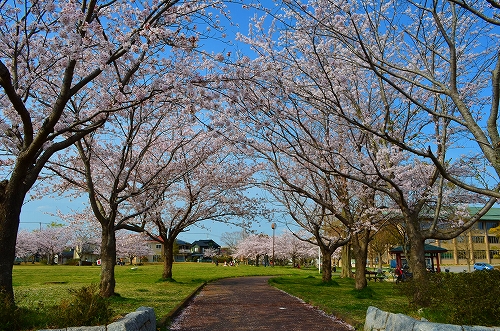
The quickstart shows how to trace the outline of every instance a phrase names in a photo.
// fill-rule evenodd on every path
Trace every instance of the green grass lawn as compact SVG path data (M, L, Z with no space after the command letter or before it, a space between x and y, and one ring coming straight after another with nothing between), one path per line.
M219 278L259 275L276 275L271 284L324 310L328 313L334 313L358 328L363 324L367 307L373 305L381 309L393 312L404 312L407 303L406 298L398 294L394 289L394 284L390 282L370 282L367 291L354 291L354 280L338 278L338 274L334 275L334 282L324 285L317 270L309 269L298 269L287 267L259 267L242 265L233 267L216 266L210 263L175 263L173 269L173 282L161 281L162 264L147 264L134 270L129 266L116 266L116 292L120 295L112 299L112 308L116 316L121 316L135 310L140 306L153 307L159 321L171 311L202 284ZM24 264L14 266L13 278L16 301L19 306L42 312L47 307L57 305L68 296L68 290L99 283L100 266L53 266Z
M368 287L360 291L354 289L354 279L340 278L338 274L334 274L331 283L323 283L320 275L316 275L300 276L296 275L290 276L282 276L271 279L270 284L288 293L300 298L306 302L342 319L359 330L363 329L367 308L373 306L389 312L411 314L408 310L408 299L400 294L395 283L389 281L379 282L369 282Z

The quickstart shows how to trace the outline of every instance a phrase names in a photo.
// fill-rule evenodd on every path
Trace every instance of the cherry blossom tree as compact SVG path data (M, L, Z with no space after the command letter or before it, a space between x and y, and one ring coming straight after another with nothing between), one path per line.
M115 286L114 271L116 264L116 231L122 229L139 232L144 231L146 220L140 221L139 216L155 205L155 196L152 200L150 192L161 193L191 168L175 161L178 152L199 134L191 129L192 119L190 113L180 113L176 102L181 102L180 92L174 99L162 99L162 108L148 101L138 107L133 107L124 112L113 114L102 129L82 139L75 144L75 153L69 153L49 162L48 168L63 179L60 190L70 190L76 194L87 194L93 214L101 226L101 294L108 297L113 295ZM145 202L140 206L137 201ZM175 76L174 81L181 80Z
M497 144L500 139L497 127L499 99L499 75L500 61L498 55L498 6L497 2L469 4L463 1L438 1L426 4L390 1L369 3L363 2L352 2L348 5L337 2L310 1L307 6L298 1L287 1L282 3L290 17L301 21L296 25L308 31L308 42L317 50L317 62L323 68L328 68L322 50L335 45L335 60L346 65L354 65L369 71L378 78L377 88L381 91L392 94L390 107L381 108L377 115L384 121L370 122L347 111L335 111L352 124L369 131L394 145L431 160L446 180L467 190L497 198L500 169ZM436 123L445 124L449 129L448 133L460 133L459 140L453 141L454 147L459 152L444 158L442 147L423 135L398 135L389 129L397 123L403 129L411 123L418 123L422 132L433 132ZM456 171L457 163L477 165L478 159L483 159L481 167L476 169L474 177L458 175ZM406 105L406 114L394 111L396 105Z
M308 235L299 239L312 243L319 247L321 253L322 277L323 282L330 282L332 278L332 256L337 249L349 243L351 238L351 231L343 224L324 206L313 201L309 198L307 199L301 198L296 194L290 194L284 198L284 202L289 214L292 218Z
M299 231L296 236L292 231L287 230L280 235L276 237L275 244L275 256L277 260L282 260L284 261L291 260L293 266L300 265L300 261L305 261L313 259L318 255L318 246L300 238L307 238L307 233L301 232Z
M219 17L208 12L224 6L219 1L158 1L153 3L143 2L116 1L107 3L66 1L27 1L1 3L0 32L1 57L0 64L0 85L4 92L0 100L2 111L1 121L2 171L4 178L0 186L0 293L13 305L12 271L20 214L24 199L41 174L47 160L103 125L111 113L141 102L168 87L170 80L162 75L163 69L171 66L167 61L163 62L158 56L173 46L188 49L196 47L198 40L211 30L197 31L192 18L203 18L204 26L209 25L217 28Z
M456 130L462 130L465 138L476 143L478 149L471 149L470 153L480 151L493 168L497 170L494 158L495 143L498 139L497 125L498 117L498 43L497 32L499 7L497 1L470 3L458 0L427 3L385 1L344 3L340 1L282 1L283 15L277 17L283 20L291 18L298 23L288 27L290 31L299 27L309 31L308 43L317 45L318 60L322 55L322 47L335 46L337 59L348 64L354 63L369 70L380 78L387 90L392 89L402 103L411 102L412 107L408 109L416 116L423 114L441 119L447 119ZM432 145L417 145L412 142L412 136L391 138L391 132L384 132L383 127L373 127L367 122L359 121L359 125L372 129L385 139L397 141L403 147L417 154L430 158L436 153ZM496 182L486 181L483 190L475 183L476 189L459 180L463 187L497 197ZM385 123L400 122L392 111L388 110L385 114ZM438 162L445 168L441 170L452 169L452 164ZM435 107L436 102L442 103L439 108Z
M361 288L367 285L364 273L370 233L380 220L377 216L377 204L382 198L376 196L375 191L359 181L349 179L352 174L350 168L362 167L365 163L366 154L362 148L368 136L339 119L329 115L327 108L318 109L300 100L300 86L294 84L295 80L288 82L289 77L300 76L300 70L296 68L290 69L290 74L283 74L278 61L274 67L269 66L267 56L262 57L247 65L249 74L241 76L237 67L232 73L236 78L226 85L228 101L237 111L231 114L243 133L237 139L253 150L249 154L261 159L267 166L266 179L263 184L285 208L295 221L314 236L322 251L323 265L331 265L331 256L336 249L353 239L358 255L356 260L362 263L355 268L358 272L356 287ZM331 268L323 268L323 279L326 283L331 280ZM229 116L225 113L219 116Z
M23 230L19 231L16 243L16 256L22 257L26 263L31 257L33 263L36 255L44 256L48 264L55 264L55 256L62 253L64 250L73 248L73 234L74 230L70 227L56 224L52 224L44 228L31 231Z
M466 162L480 158L486 161L485 166L476 173L480 180L472 181L457 176L454 171L455 163L439 157L440 152L430 146L415 147L409 139L402 139L377 130L377 134L416 154L429 158L436 164L442 176L452 183L471 191L499 198L500 154L498 124L498 115L500 88L500 58L498 54L498 3L467 4L463 1L439 1L426 4L388 2L385 6L376 7L366 4L360 5L359 10L369 14L362 20L352 20L352 10L347 11L345 23L352 27L352 41L357 47L352 53L362 65L368 68L380 78L384 85L391 86L401 99L409 100L414 108L441 121L448 121L453 129L462 133L461 141L463 154L459 157ZM385 46L373 42L389 24L393 25L383 37ZM363 24L369 19L378 23L371 25ZM466 148L467 144L474 144L476 148ZM389 122L395 116L387 113Z
M76 259L79 259L79 264L82 265L83 259L88 259L89 256L99 256L101 251L100 248L101 236L101 232L99 228L99 224L92 215L92 212L89 206L86 205L82 210L72 210L68 213L64 213L58 210L53 216L63 220L68 226L72 234L71 245L74 250ZM68 192L61 192L61 196L69 195ZM71 195L67 198L71 200Z
M454 3L469 11L473 14L479 16L483 20L490 24L500 26L500 21L498 12L500 11L500 2L493 0L488 1L488 4L478 3L469 3L465 1L461 0L450 0L450 2Z
M378 224L384 220L382 214L390 212L400 216L401 224L405 225L412 249L408 254L414 270L423 270L415 273L416 278L425 277L425 265L423 247L425 239L434 238L439 239L452 238L474 224L475 219L464 222L457 204L481 201L475 196L451 186L448 190L434 165L423 162L409 153L395 148L388 148L387 143L369 133L358 132L347 124L339 126L343 118L338 118L336 122L328 121L328 103L319 109L318 101L313 106L306 100L295 99L291 110L285 105L280 105L279 97L300 89L295 85L295 90L291 87L277 96L278 100L265 102L260 101L259 113L248 113L263 116L262 107L270 105L266 122L271 124L262 129L257 142L249 141L273 166L277 180L283 183L283 187L273 184L289 206L288 210L300 210L297 206L305 205L304 196L318 204L343 223L352 234L356 265L356 288L366 287L365 269L368 244ZM325 212L313 212L314 208L304 208L302 214L305 219L314 215L322 217L328 216ZM247 104L259 104L258 100L245 96ZM443 228L442 222L456 220ZM314 114L322 112L326 115L315 118ZM381 209L392 200L391 208ZM265 100L269 96L264 93L258 96ZM278 86L285 83L279 81ZM323 258L328 255L323 252Z
M215 261L216 257L220 254L219 249L213 248L212 247L204 249L203 256L212 259L212 261Z
M33 263L35 262L35 257L39 250L37 243L36 234L32 231L22 230L18 232L18 237L16 243L16 257L21 257L25 263L31 258Z
M265 234L257 234L246 237L245 239L238 243L234 256L241 259L252 260L254 259L256 266L259 266L260 257L271 254L272 250L272 238Z
M140 262L140 259L145 256L151 255L153 252L147 242L148 236L143 233L137 233L124 232L118 233L116 238L117 252L117 257L123 257L128 258L132 265L134 258Z
M403 54L395 49L389 54L385 45L399 45L399 39L372 38L360 39L365 30L370 31L370 12L380 13L386 9L392 14L412 13L398 10L390 11L394 7L367 8L373 4L323 1L311 1L307 6L301 2L287 1L283 4L284 11L274 15L276 19L267 32L264 18L257 18L249 37L241 37L256 50L257 56L254 61L247 60L246 71L240 68L232 72L233 81L254 81L254 86L228 92L228 101L238 109L245 109L244 115L255 124L245 138L253 146L265 140L268 147L258 147L259 152L265 149L267 160L280 162L275 171L282 181L289 180L289 169L284 163L283 151L288 150L305 169L362 183L355 192L376 190L375 196L362 194L362 199L354 200L365 203L367 214L378 215L382 211L374 212L389 197L393 212L399 213L401 222L405 225L411 249L409 256L416 279L426 278L423 247L425 239L438 239L451 238L466 230L494 203L491 199L483 210L471 219L463 218L463 203L482 202L478 197L458 189L454 185L468 188L463 183L479 173L471 166L478 165L472 157L464 163L450 155L451 147L460 147L462 129L452 119L457 107L449 98L418 87L417 83L397 86L396 74L392 85L384 78L392 73L374 74L377 63L364 64L366 53L382 61L385 53L390 61L393 54L403 55L415 53L409 47ZM351 218L351 224L364 224L364 218ZM303 185L294 184L292 188L304 194ZM332 212L340 219L349 213ZM435 153L427 153L429 145L435 148ZM406 67L401 66L400 76L405 73ZM440 165L447 165L447 176ZM424 37L426 29L417 29ZM422 47L427 47L425 40L421 40ZM452 221L445 226L443 221Z
M40 254L46 256L47 264L53 264L56 262L54 260L55 256L61 253L66 249L71 248L72 230L67 226L55 224L39 230L35 230L34 233L39 251Z
M162 241L164 268L162 276L165 279L172 279L173 249L175 240L180 233L187 230L191 226L199 224L205 220L209 220L234 224L243 228L247 228L252 220L259 218L264 218L268 214L262 203L262 199L248 191L253 185L253 176L259 168L253 165L249 160L234 153L234 148L229 144L224 136L210 130L199 136L197 141L183 147L178 160L183 165L182 169L189 169L181 178L163 191L152 192L151 200L156 201L156 206L142 216L152 222L156 229L149 229L149 233L152 239Z
M286 179L282 179L286 184L286 188L281 190L276 194L281 194L283 198L279 198L297 224L314 236L315 242L320 248L322 254L323 276L323 281L327 282L331 280L332 255L341 247L348 244L352 249L356 263L355 286L358 290L366 287L367 283L365 273L368 250L368 245L374 234L382 224L383 218L380 209L376 207L376 199L380 200L380 197L376 195L376 191L362 185L359 181L349 180L342 176L330 176L326 170L321 176L318 168L314 174L313 168L303 169L300 173L308 173L309 182L301 181L296 181L296 176L288 175ZM350 258L342 258L343 270L350 270ZM346 272L342 275L350 278L351 274Z
M380 219L373 216L382 197L375 197L374 189L353 179L350 168L362 167L367 156L363 149L368 138L366 134L330 112L330 107L336 106L337 99L333 99L333 105L318 104L322 91L313 85L323 81L328 88L329 81L309 79L306 69L309 63L301 59L301 55L310 53L314 54L314 50L299 48L304 45L299 39L295 47L284 31L282 39L275 40L272 33L263 33L261 21L257 21L250 37L241 39L251 45L259 56L254 60L244 57L230 70L226 70L221 80L223 84L216 87L222 90L230 107L228 111L218 113L213 120L214 127L231 119L240 132L232 137L236 143L240 143L243 149L250 149L247 154L268 164L264 186L274 192L274 196L280 200L288 213L301 212L294 219L317 236L318 244L324 248L323 259L328 259L337 248L346 243L353 233L360 248L358 252L366 257L370 232ZM340 220L342 230L335 233L329 240L321 241L325 224L332 224ZM363 263L356 268L360 273L358 287L366 286ZM354 80L359 71L353 71L348 68L344 71ZM328 282L331 278L331 269L325 268L324 280ZM358 256L357 261L367 261L364 257ZM361 242L362 231L368 231ZM353 101L346 97L341 100ZM325 260L324 265L331 265Z
M297 235L288 230L283 233L275 237L275 259L285 261L291 260L294 265L298 264L297 260L305 260L317 257L317 245L311 243L307 240L302 239L298 236L303 235L306 239L308 234L303 231L299 231ZM258 265L260 257L267 255L269 256L272 252L272 237L265 234L256 234L247 236L238 243L234 254L232 255L238 258L251 259L256 261L256 265Z

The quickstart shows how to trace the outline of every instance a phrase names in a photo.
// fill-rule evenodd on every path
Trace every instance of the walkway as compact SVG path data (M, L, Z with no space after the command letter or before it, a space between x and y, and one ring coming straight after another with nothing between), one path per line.
M324 331L342 331L353 330L353 328L341 321L334 318L294 297L287 294L269 285L268 281L269 277L247 277L223 279L206 285L201 291L173 321L170 327L172 331L262 331L270 330L275 331L285 330L289 331L293 330Z

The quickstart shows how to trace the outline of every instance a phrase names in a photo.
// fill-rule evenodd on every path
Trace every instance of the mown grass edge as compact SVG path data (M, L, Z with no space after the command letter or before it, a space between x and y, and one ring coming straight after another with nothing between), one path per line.
M159 319L157 327L161 328L163 330L167 330L166 328L169 326L173 319L179 315L180 313L189 303L203 288L209 282L205 282L200 285L187 296L168 313Z

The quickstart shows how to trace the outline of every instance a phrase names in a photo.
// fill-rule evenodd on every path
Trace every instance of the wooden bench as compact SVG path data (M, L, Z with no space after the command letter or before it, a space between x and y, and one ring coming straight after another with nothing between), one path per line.
M376 280L382 281L385 279L385 275L384 274L380 274L374 271L370 271L366 270L365 273L366 278L370 281L371 280L378 281Z

